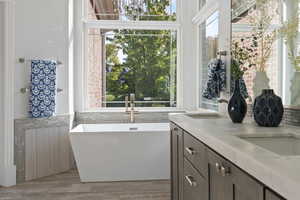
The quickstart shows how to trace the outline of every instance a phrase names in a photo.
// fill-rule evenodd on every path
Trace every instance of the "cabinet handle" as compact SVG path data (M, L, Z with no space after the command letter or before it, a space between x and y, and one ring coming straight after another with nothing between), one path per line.
M191 187L196 187L197 186L197 182L193 180L195 179L191 176L185 176L186 179Z
M225 176L223 177L230 175L231 171L229 167L225 168L227 167L222 166L221 168L221 172L222 176Z
M173 130L174 134L178 136L179 136L179 132L178 134L179 130L176 126Z
M215 164L215 165L217 173L220 173L221 171L221 165L218 163Z
M189 147L186 147L185 150L191 155L197 154L196 153L196 152L193 148Z

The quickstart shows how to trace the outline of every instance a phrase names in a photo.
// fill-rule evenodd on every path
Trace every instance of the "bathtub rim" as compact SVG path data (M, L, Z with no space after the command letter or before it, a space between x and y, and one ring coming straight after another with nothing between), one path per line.
M79 124L69 131L69 134L72 135L92 134L104 134L131 133L144 133L142 134L151 133L169 133L170 131L170 123L105 123L101 124ZM82 126L94 126L92 125L101 126L116 126L121 125L123 126L128 125L128 127L136 125L138 126L138 129L136 130L122 130L118 129L114 130L84 130L84 127ZM139 128L140 126L145 125L149 126L153 125L153 126L157 125L156 126L159 124L163 126L162 127L151 130L148 129L144 130ZM135 128L137 127L132 127Z

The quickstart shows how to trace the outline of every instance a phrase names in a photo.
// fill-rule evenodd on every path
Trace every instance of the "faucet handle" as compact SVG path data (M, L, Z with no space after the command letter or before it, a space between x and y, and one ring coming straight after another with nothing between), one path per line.
M129 104L129 96L127 96L129 95L125 96L125 102L126 112L128 112Z

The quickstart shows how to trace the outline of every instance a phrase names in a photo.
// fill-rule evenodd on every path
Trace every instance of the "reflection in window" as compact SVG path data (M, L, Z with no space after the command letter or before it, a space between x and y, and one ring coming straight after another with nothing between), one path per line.
M208 65L210 61L216 57L218 49L219 27L219 12L216 12L210 16L207 20L200 25L200 38L201 36L200 43L201 54L200 56L201 60L200 65L200 74L201 80L200 78L202 89L201 87L200 96L200 107L203 108L214 110L218 110L218 105L216 101L217 100L209 100L202 97L203 90L206 85L208 78Z
M86 0L90 7L88 19L107 20L115 20L130 21L134 20L149 21L176 21L176 0ZM96 12L96 18L93 17Z
M237 42L241 45L247 46L251 43L254 32L253 18L257 15L255 11L256 9L256 0L246 0L248 1L240 0L233 0L232 3L232 44ZM275 93L280 94L280 73L282 65L279 61L282 56L280 47L280 41L276 40L273 44L270 55L266 63L265 68L267 75L270 80L270 88L274 89ZM247 99L248 103L253 103L254 99L255 99L253 87L254 87L254 81L258 68L254 66L245 72L243 79L244 78L249 95L251 98ZM271 21L272 27L278 26L281 22L281 16L278 14L274 14L271 16ZM278 8L278 2L274 1L274 4L272 8L270 6L270 13L277 13L273 11ZM261 52L261 42L258 45L258 52Z

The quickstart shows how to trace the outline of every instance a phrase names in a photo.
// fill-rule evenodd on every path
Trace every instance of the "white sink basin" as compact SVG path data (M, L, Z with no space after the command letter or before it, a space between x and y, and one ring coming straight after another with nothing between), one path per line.
M275 153L282 156L300 156L300 136L292 134L286 134L276 135L272 134L274 135L256 135L250 136L251 135L242 136L244 135L237 136L240 138L246 141L261 147L267 150Z

